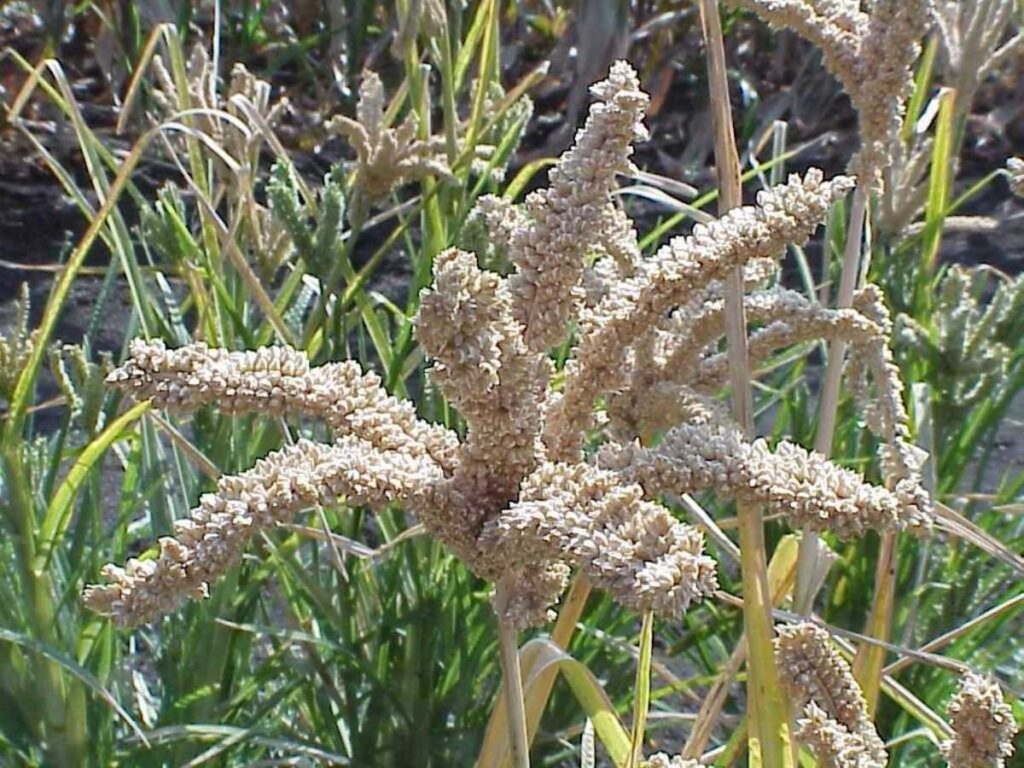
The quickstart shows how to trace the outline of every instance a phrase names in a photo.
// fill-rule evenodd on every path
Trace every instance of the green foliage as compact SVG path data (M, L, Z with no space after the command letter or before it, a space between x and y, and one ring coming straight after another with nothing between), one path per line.
M303 260L309 273L321 279L326 279L332 266L337 263L341 255L342 235L345 208L344 195L344 177L340 168L336 168L325 176L323 186L319 192L318 207L312 218L314 223L311 228L299 197L299 193L292 170L286 163L278 163L273 167L267 187L267 195L272 213L282 225L294 244L298 258Z
M969 269L956 265L948 269L938 286L935 307L927 327L906 315L900 315L899 338L905 346L902 353L924 367L923 379L932 387L933 406L948 416L936 424L938 446L946 446L957 425L984 401L1003 398L1007 387L1012 387L1014 368L1020 364L1020 346L1024 325L1024 278L1007 279L988 269Z

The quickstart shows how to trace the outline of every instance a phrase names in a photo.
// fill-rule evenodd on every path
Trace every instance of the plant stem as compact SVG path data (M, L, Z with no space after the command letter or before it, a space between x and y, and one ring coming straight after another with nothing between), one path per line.
M494 605L499 631L499 640L504 689L508 714L509 734L512 768L529 768L529 746L522 679L518 646L518 632L507 618L506 610L508 603L509 588L504 578L497 584Z
M634 691L634 710L631 737L631 748L627 768L639 768L643 758L643 745L650 702L651 661L653 638L653 625L654 615L652 611L647 611L644 615L639 644L639 653Z
M750 751L771 768L792 764L788 733L788 716L778 680L772 643L773 629L767 574L767 560L761 511L755 506L737 503L739 521L745 629L748 641L748 692L750 723ZM703 33L707 52L709 86L715 133L715 155L721 198L721 212L742 205L740 162L736 150L729 95L721 24L716 0L701 0L700 7ZM748 361L746 324L743 301L744 285L742 268L738 268L728 276L725 291L726 327L730 381L734 416L748 436L753 432L752 399Z
M887 533L882 535L875 574L876 591L865 635L887 641L891 634L893 612L895 596L896 533ZM876 712L883 669L886 657L886 649L878 645L862 643L858 646L853 665L854 675L864 694L869 711L873 716Z
M854 194L844 252L839 291L836 302L838 309L851 307L859 274L869 187L865 184L858 184ZM815 451L827 457L831 455L837 415L840 386L847 345L844 340L838 339L830 343L828 361L822 389L819 423L815 441ZM820 566L821 550L822 545L817 533L805 532L800 548L794 598L795 611L807 615L812 609L816 589L820 582L816 575Z
M567 650L592 588L589 580L584 574L579 574L574 578L567 595L560 606L557 619L551 633L551 642L560 649ZM507 716L507 708L497 704L492 710L485 734L484 741L475 764L479 768L490 768L507 765L508 743L500 741L506 736L507 729L504 721ZM536 675L524 697L528 739L531 744L536 733L543 713L558 675L558 668L553 666ZM526 680L534 678L536 657L527 656L527 660L521 670L521 677ZM504 688L499 696L504 699Z

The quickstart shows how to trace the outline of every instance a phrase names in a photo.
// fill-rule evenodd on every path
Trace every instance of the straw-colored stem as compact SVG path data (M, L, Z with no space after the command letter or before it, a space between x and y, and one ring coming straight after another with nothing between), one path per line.
M532 743L558 674L557 667L552 666L537 674L532 664L536 657L527 656L526 666L521 666L521 676L524 681L532 681L524 697L527 725L528 741ZM590 581L585 575L579 573L573 581L567 595L560 606L557 619L551 633L551 642L560 649L567 650L592 588ZM503 685L491 714L481 748L475 764L479 768L491 768L508 765L508 742L503 740L507 735L507 709Z
M772 768L793 763L788 742L788 721L778 681L772 644L773 630L763 527L760 509L738 502L745 628L748 640L748 695L751 726L749 739L752 754L759 753L763 764ZM721 199L721 212L742 205L741 175L733 128L720 19L716 0L700 0L702 27L706 48L710 94L715 133L715 155ZM729 274L725 290L726 331L733 410L736 419L748 436L752 434L752 397L748 365L746 325L743 300L744 280L740 268Z
M518 632L506 617L507 600L510 588L504 579L496 587L495 606L498 622L500 651L504 690L508 715L509 738L512 768L529 768L529 745L518 643Z
M994 619L1019 609L1024 601L1024 594L1018 594L949 631L942 634L918 648L918 653L933 653L945 646L966 635L978 627ZM917 658L907 655L897 659L882 669L883 676L891 677L896 675L916 662Z
M747 658L747 640L745 632L739 639L730 658L719 670L713 685L705 695L704 700L696 717L693 728L681 753L682 757L696 760L704 754L736 676ZM787 537L782 539L773 553L772 560L768 567L768 578L773 606L778 607L790 595L795 577L796 562L795 543ZM746 732L749 721L744 720L739 728Z
M702 755L706 748L735 678L747 658L746 636L744 635L733 651L728 661L719 669L718 674L712 686L706 694L696 717L694 727L687 740L681 754L682 758L697 759Z
M869 190L867 184L858 184L854 194L847 237L844 250L840 285L836 303L838 309L851 307L859 276L865 219ZM842 373L847 347L845 340L837 339L830 345L827 365L822 390L819 422L815 443L815 451L825 456L830 456L834 437ZM817 533L806 532L801 542L794 598L794 606L797 612L807 615L812 609L816 588L820 582L817 577L822 547Z
M890 638L895 599L896 533L889 533L882 536L875 573L875 594L865 634L886 642ZM861 643L854 658L853 669L854 675L864 694L869 713L873 716L876 712L887 649L877 644Z
M590 581L585 575L579 574L575 578L560 608L556 622L551 635L551 641L562 650L567 650L592 588ZM531 687L526 699L528 735L531 743L537 731L541 717L557 676L559 670L552 668L544 671L540 677ZM530 669L523 671L529 676Z
M636 680L634 687L634 708L631 738L631 749L626 768L639 768L643 758L643 745L650 701L650 684L654 613L648 610L644 615L640 637Z

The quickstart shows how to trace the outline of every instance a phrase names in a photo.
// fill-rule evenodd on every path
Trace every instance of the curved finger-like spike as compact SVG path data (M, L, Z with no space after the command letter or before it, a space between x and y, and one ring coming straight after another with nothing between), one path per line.
M893 491L866 483L861 476L795 444L782 441L773 453L763 440L747 441L739 429L710 413L708 418L673 427L656 448L642 448L638 443L605 445L598 453L599 466L618 472L625 481L639 483L649 497L662 493L692 493L711 488L722 494L764 506L769 512L787 515L795 526L812 531L830 530L842 538L860 537L867 530L889 531L906 528L916 531L929 531L932 519L929 507L923 507L916 485L897 484Z
M522 479L536 467L541 415L541 404L551 371L550 363L542 354L530 351L523 342L521 325L513 318L513 300L506 282L500 275L480 270L473 255L453 249L440 254L435 261L435 280L432 288L424 293L416 320L418 338L426 352L435 360L430 374L466 419L469 433L460 453L456 482L461 492L473 499L478 515L501 508L513 498Z
M905 440L910 433L908 417L902 398L904 387L889 346L892 324L878 287L869 284L855 294L853 307L842 309L827 308L793 291L777 290L747 297L748 319L767 324L750 337L748 353L751 366L760 365L780 350L813 340L844 341L855 351L847 364L853 393L862 409L868 426L879 438L894 445ZM729 360L721 353L700 360L694 352L696 347L724 334L724 317L712 307L709 319L700 326L701 338L685 337L666 364L663 378L692 387L699 391L712 391L725 385ZM911 472L911 466L904 466L899 474L901 479Z
M884 442L880 450L883 476L891 490L899 487L901 495L916 497L916 506L930 511L930 497L921 485L920 468L925 455L908 441L909 419L902 398L903 384L889 348L892 324L878 288L870 284L856 294L853 308L830 310L794 291L778 288L751 294L743 300L748 321L767 324L749 338L748 357L752 367L758 366L780 350L812 340L845 341L854 351L847 366L852 388L870 430ZM707 347L725 335L725 314L722 300L713 300L694 313L687 324L680 319L673 333L664 333L660 354L647 356L644 370L634 370L629 388L609 398L608 411L614 433L622 440L661 433L684 420L683 414L694 391L711 394L726 384L729 361L724 353L704 356Z
M269 416L304 416L322 420L339 436L353 434L386 451L402 451L413 456L428 455L445 471L453 470L459 441L452 431L418 420L412 405L387 395L376 374L364 374L356 362L346 361L311 368L304 353L289 347L267 347L249 351L230 351L196 343L168 350L162 341L133 340L130 346L130 358L108 376L108 382L131 393L137 399L151 398L156 406L183 413L213 403L221 413L257 413Z
M798 722L797 736L813 750L821 765L836 768L884 768L887 764L886 750L871 720L863 694L854 677L849 665L834 648L827 631L811 623L779 626L775 645L776 659L782 681L790 696L793 708L804 715Z
M1001 690L995 680L968 671L962 678L948 708L950 723L955 737L942 745L942 753L951 768L1003 768L1014 752L1013 739L1018 730L1012 709L1004 700Z
M514 315L524 330L524 341L532 351L545 351L559 343L566 335L568 326L581 307L585 292L580 285L588 251L604 242L616 250L615 256L623 256L622 249L630 249L630 229L616 213L609 196L616 186L616 175L631 169L632 142L647 138L641 121L649 99L640 88L638 77L630 65L621 61L612 65L608 78L590 89L599 101L592 106L584 127L577 133L573 147L562 156L550 175L550 187L528 195L525 205L527 216L510 217L505 210L502 237L508 241L508 254L518 269L509 279ZM614 243L605 236L614 234Z
M775 28L789 28L821 49L827 69L839 79L858 113L862 146L850 163L850 169L860 177L863 183L873 183L878 172L890 162L891 147L898 134L906 103L913 87L913 64L919 53L921 40L932 22L932 0L876 0L868 5L868 12L861 11L858 3L839 0L730 0L731 4L750 9Z
M676 238L640 266L635 277L621 282L597 307L584 313L579 343L573 360L566 365L564 395L551 401L544 437L551 458L573 462L580 454L584 431L592 425L594 400L601 395L624 388L629 376L628 356L633 343L651 329L671 309L686 304L711 282L722 279L733 269L755 259L778 256L788 243L802 243L821 224L832 204L852 188L853 180L844 176L825 181L820 171L810 170L805 177L791 176L788 183L759 193L758 206L733 209L712 223L696 225L691 236Z
M378 509L389 503L406 501L442 478L440 470L426 457L416 458L400 452L384 452L360 438L348 436L331 446L304 440L267 456L241 475L221 477L214 493L205 494L189 517L175 522L175 537L162 538L157 559L130 559L123 568L109 563L102 572L109 584L86 587L84 601L90 609L113 618L122 627L145 623L171 611L187 599L205 597L209 585L237 563L248 541L258 532L286 521L304 508L345 498L351 503Z
M434 175L448 179L453 175L443 156L436 151L429 140L419 140L417 133L417 119L413 113L394 128L386 124L386 100L383 83L375 72L368 70L363 73L356 110L356 120L337 115L326 123L327 132L345 136L356 152L356 189L370 200L382 199L395 187L406 182ZM351 209L350 217L358 210L358 206Z

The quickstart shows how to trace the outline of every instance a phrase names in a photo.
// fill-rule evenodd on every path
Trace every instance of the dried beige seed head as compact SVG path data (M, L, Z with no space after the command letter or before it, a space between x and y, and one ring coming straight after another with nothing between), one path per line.
M595 224L595 235L596 247L606 263L609 259L614 266L608 269L619 279L633 275L639 264L641 256L637 232L632 222L623 210L615 205L607 205L602 209L600 218Z
M622 604L640 611L651 610L674 616L683 613L690 604L717 589L715 562L703 554L703 534L697 529L677 522L662 506L644 500L641 487L623 483L617 475L582 464L571 465L547 463L524 481L519 499L487 526L482 537L485 546L493 546L500 557L525 565L563 561L579 566L597 586L608 591Z
M542 401L551 369L546 357L525 348L522 328L512 315L513 300L505 280L497 274L481 271L472 255L452 249L436 257L434 287L424 293L416 320L418 337L425 351L435 360L431 375L467 420L468 434L460 453L456 484L462 494L474 499L479 515L499 509L514 498L520 482L536 465Z
M625 388L629 378L629 354L631 347L673 309L691 302L710 282L723 279L732 269L755 259L778 256L788 243L802 243L825 217L832 203L851 189L853 181L843 176L826 182L820 171L810 170L803 179L795 175L784 185L758 193L758 206L733 209L721 218L706 225L698 224L690 236L675 239L641 264L633 278L621 281L596 307L583 313L580 335L574 358L566 364L564 395L550 400L544 437L551 458L574 461L580 454L584 431L593 424L593 401L601 395Z
M1011 708L1004 700L999 685L993 680L968 671L961 679L959 686L948 707L949 720L955 737L942 745L942 753L951 768L1003 768L1014 751L1013 738L1019 730Z
M1007 39L1007 29L1013 24L1016 10L1015 0L941 0L936 3L935 18L944 55L940 60L949 73L942 79L957 90L957 101L966 106L971 104L980 85L1024 48L1024 33L1018 31Z
M793 709L803 713L796 736L811 747L822 764L839 768L884 768L887 763L887 754L868 713L864 698L848 664L836 651L826 631L810 622L778 627L775 648L780 680L790 696Z
M232 157L244 164L253 163L256 159L250 155L258 151L264 140L266 128L276 129L289 108L288 98L272 99L272 87L270 83L252 74L241 62L234 64L228 86L225 105L227 112L249 128L246 132L240 131L229 123L225 125L225 145Z
M208 109L215 109L221 106L214 101L217 75L212 66L209 54L203 44L197 42L193 46L185 63L185 72L184 95L180 95L178 85L160 54L153 56L151 64L156 87L152 89L151 96L161 117L170 118L187 106ZM219 122L208 115L199 115L193 118L198 128L214 138L219 140Z
M637 75L630 65L622 61L613 64L607 79L590 88L598 101L592 106L584 127L576 134L574 145L562 156L550 175L550 187L528 195L524 213L492 201L483 204L498 238L507 243L508 254L518 269L508 283L514 299L514 316L524 329L524 340L530 350L544 351L562 341L586 294L580 285L588 252L599 246L607 247L620 257L630 248L629 231L608 196L616 186L616 174L631 170L632 143L647 137L641 121L649 99L640 89Z
M847 82L854 83L858 64L857 53L868 24L868 15L859 9L859 2L830 2L826 0L731 0L730 4L744 8L755 13L776 29L791 29L820 49L824 57L826 66L845 86Z
M87 589L87 604L126 625L146 621L207 590L207 585L237 561L250 536L309 506L339 497L375 508L391 502L402 503L481 577L515 586L501 591L501 612L518 626L540 623L564 588L570 564L576 564L628 606L677 614L715 587L714 562L702 554L702 535L672 519L664 509L642 498L642 489L586 465L547 465L539 434L552 366L545 353L546 306L574 296L588 251L600 251L624 273L634 269L637 256L635 232L608 199L618 171L629 169L630 143L641 134L639 122L646 100L629 65L619 64L594 91L600 102L553 174L551 188L531 198L523 212L493 200L482 207L520 269L510 280L481 270L473 256L453 249L436 257L434 285L423 295L416 324L423 349L434 359L433 376L469 426L463 443L450 431L418 421L412 407L387 395L376 378L349 361L311 368L302 352L283 347L235 353L196 343L173 351L158 342L135 342L129 360L111 376L110 382L163 407L186 411L210 404L225 412L320 418L335 432L336 444L302 443L271 455L240 476L220 479L217 492L206 496L154 559L105 569L109 583ZM408 128L386 129L381 82L368 75L361 93L358 121L335 121L356 143L364 175L376 171L371 164L404 146ZM558 274L565 255L574 276L567 282ZM557 320L562 334L571 311Z
M151 398L156 406L183 413L213 404L223 413L259 413L270 416L295 417L302 416L322 420L338 435L354 434L384 450L402 451L415 455L427 454L445 470L453 469L458 445L457 436L444 428L419 421L411 405L388 396L376 374L364 374L356 362L348 361L311 368L303 352L286 347L271 347L238 352L212 348L200 342L169 351L162 341L132 340L129 359L108 377L107 382L129 392L137 399Z
M516 232L526 229L530 226L530 221L523 207L496 195L484 195L476 202L476 210L482 215L488 232L495 245L507 252L512 246L512 239Z
M700 768L701 764L699 761L685 758L681 756L671 756L665 753L655 753L649 757L646 761L641 764L642 768Z
M747 441L735 425L717 415L705 421L699 419L671 428L656 448L645 448L636 443L603 445L598 454L598 466L617 472L625 481L639 483L649 497L662 493L693 493L707 489L764 507L771 512L788 516L793 525L809 531L831 531L841 538L861 537L867 530L890 531L906 528L928 530L931 523L930 508L920 508L915 497L866 483L861 476L793 443L781 442L773 453L763 440Z
M22 283L18 296L14 301L14 317L12 325L7 333L0 333L0 398L7 400L11 398L21 372L34 350L36 333L29 330L30 297L28 283Z
M524 211L490 199L480 209L520 270L508 280L480 269L473 256L452 249L436 257L434 286L424 294L416 323L422 347L434 360L433 378L466 419L467 439L419 421L411 407L387 396L376 379L349 362L310 368L302 354L285 348L232 353L196 345L168 352L161 344L140 344L112 380L136 394L180 410L218 404L224 411L321 418L340 440L299 467L302 495L284 486L274 514L249 512L250 499L262 510L270 504L248 489L250 474L223 480L217 493L233 504L231 516L214 518L202 508L153 563L109 570L112 585L90 589L89 603L128 622L158 614L183 596L202 594L205 584L236 560L253 526L274 524L285 514L340 494L373 507L400 501L479 575L503 583L500 612L519 627L542 621L564 587L569 565L578 567L627 606L676 614L716 588L714 562L703 554L700 532L676 522L664 508L643 497L664 488L710 487L767 504L815 530L828 527L850 536L870 527L888 530L928 518L894 491L878 489L793 445L771 453L763 443L747 443L713 403L696 399L678 411L689 422L670 431L655 453L630 445L609 446L600 455L608 470L579 462L583 430L590 424L595 397L617 393L659 355L658 346L673 318L721 298L720 282L734 267L769 263L791 242L803 241L853 183L845 177L826 182L816 170L759 196L758 207L738 209L670 244L649 260L639 259L635 232L609 198L616 172L625 168L645 102L631 69L619 64L595 92L601 101L552 176L551 188L531 199ZM579 346L566 374L564 396L551 397L545 333L564 332L585 273L585 257L597 255L595 303L585 314ZM367 82L359 122L365 138L384 135L382 90ZM550 420L545 444L539 440L545 408ZM552 305L560 321L537 309ZM688 398L684 387L664 397Z
M868 11L861 10L859 3L830 0L731 0L732 4L752 10L774 27L791 29L820 48L827 68L839 79L858 113L862 147L851 162L850 169L866 183L873 183L879 171L889 164L891 149L898 134L907 99L913 87L913 64L919 53L921 40L932 23L932 0L876 0L866 5Z
M933 4L931 0L876 0L871 5L869 19L859 50L857 78L860 86L850 94L859 115L862 147L851 161L851 170L868 182L882 169L890 164L892 147L898 139L907 100L915 87L913 65L920 52L920 42L932 24Z
M302 440L294 445L270 454L241 475L221 478L214 493L205 494L188 518L175 522L176 538L166 537L160 540L160 555L154 560L130 559L123 568L110 564L101 571L109 584L88 586L84 595L85 604L93 610L112 617L122 627L147 622L174 609L186 599L206 597L209 585L237 563L245 546L255 534L287 520L303 509L341 499L378 509L391 502L409 502L423 488L442 479L441 471L426 457L415 458L401 452L384 452L365 440L349 436L330 446Z
M492 597L492 604L500 620L507 622L518 630L541 625L554 619L555 614L552 608L566 588L571 572L569 565L559 561L544 562L521 562L506 564L501 578L512 587L502 602Z
M926 456L908 441L909 423L902 397L903 384L889 345L893 325L878 287L869 284L856 293L852 308L828 309L795 292L779 289L752 294L744 299L748 320L766 325L751 336L748 346L749 365L757 366L779 351L799 343L820 339L845 341L853 350L846 367L853 394L860 405L868 428L884 442L881 452L883 474L890 490L902 483L901 492L915 497L915 504L925 510L931 509L928 495L920 485L920 468ZM648 373L647 382L656 384L666 379L702 391L713 392L725 384L728 368L727 356L721 353L702 359L697 355L709 342L724 336L724 308L721 302L715 302L696 315L691 332L683 336L660 369ZM646 425L659 431L669 425L665 420L674 410L663 410L662 422ZM643 393L633 393L631 402L643 402ZM647 414L650 421L656 414Z
M150 92L162 120L184 120L212 138L235 164L231 173L224 175L232 194L243 192L246 185L235 183L244 177L238 170L254 164L266 135L266 128L276 128L290 106L286 98L272 99L272 85L254 75L241 63L235 63L225 92L218 82L218 74L204 45L198 42L192 49L186 64L185 95L180 94L177 82L159 55L152 57L152 70L156 87ZM220 113L227 112L234 120L224 119ZM185 117L180 114L187 109L193 111ZM224 159L214 154L213 158Z
M356 188L371 201L387 196L393 188L405 182L430 176L451 177L451 172L444 159L429 142L417 139L417 121L412 114L396 128L388 127L385 120L386 102L383 83L376 73L368 70L364 74L360 87L355 120L341 115L332 118L326 125L328 132L345 136L356 152Z
M1024 158L1012 157L1007 160L1006 166L1011 192L1018 196L1024 197Z
M862 734L852 732L833 718L816 703L812 701L804 707L803 716L797 719L794 734L799 741L807 746L816 757L818 766L822 768L885 768L888 762L866 749Z

